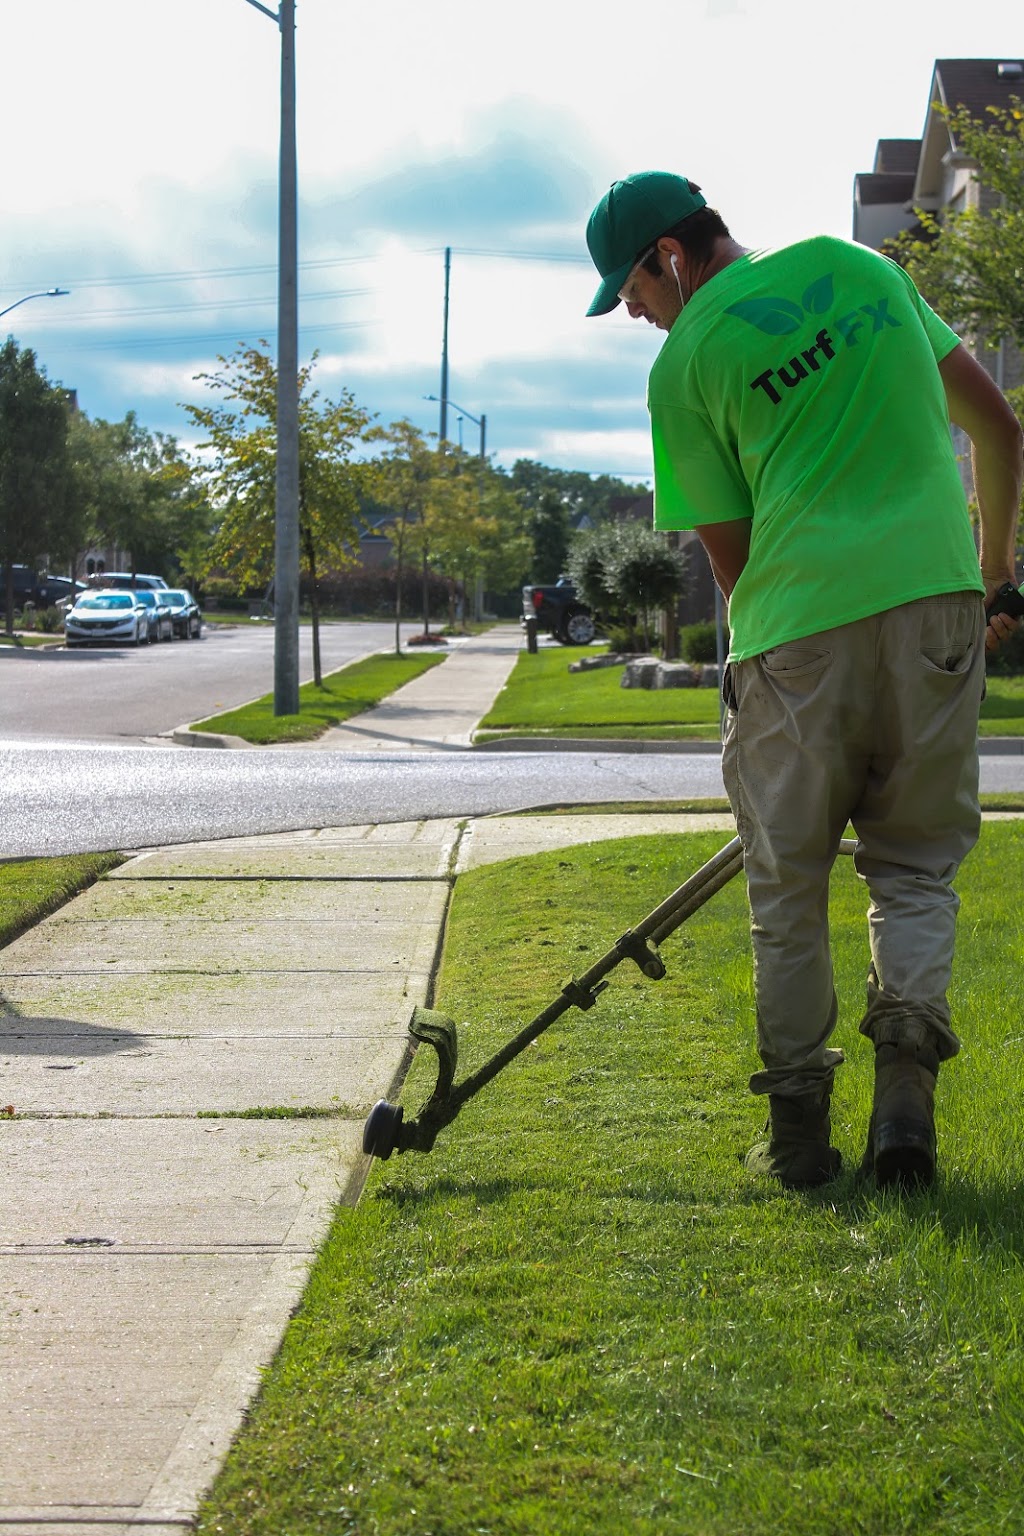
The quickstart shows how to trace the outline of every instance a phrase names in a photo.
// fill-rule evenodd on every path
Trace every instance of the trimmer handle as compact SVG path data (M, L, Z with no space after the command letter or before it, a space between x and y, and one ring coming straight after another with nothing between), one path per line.
M1013 583L1008 581L1003 584L997 591L991 603L985 609L986 620L990 619L997 614L1004 613L1015 619L1024 618L1024 596Z

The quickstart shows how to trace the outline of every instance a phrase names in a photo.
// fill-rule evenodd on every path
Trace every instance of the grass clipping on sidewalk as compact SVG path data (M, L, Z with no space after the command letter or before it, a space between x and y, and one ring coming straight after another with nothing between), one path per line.
M847 857L833 873L834 955L842 1009L837 1038L849 1059L838 1075L833 1117L845 1172L823 1191L791 1195L747 1175L738 1156L759 1134L766 1106L745 1088L755 1060L745 893L738 878L662 946L670 976L653 984L625 961L593 1010L568 1013L468 1105L427 1157L411 1152L374 1167L358 1208L339 1212L298 1313L199 1524L200 1532L413 1536L572 1536L674 1532L710 1536L1019 1532L1024 1420L1024 1150L1020 1133L1024 1048L1020 1016L1021 932L1016 906L1024 862L1024 825L988 824L958 883L964 902L952 1003L965 1048L939 1077L940 1179L934 1191L903 1198L857 1181L871 1094L871 1049L857 1031L867 960L864 892ZM481 1061L717 849L723 834L621 840L479 869L457 881L437 1005L462 1022L460 1078ZM402 1095L411 1116L433 1085L433 1053L421 1048Z

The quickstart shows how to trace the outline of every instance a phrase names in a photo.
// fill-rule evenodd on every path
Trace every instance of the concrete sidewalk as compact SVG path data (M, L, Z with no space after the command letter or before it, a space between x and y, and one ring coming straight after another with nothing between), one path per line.
M0 1342L0 1529L42 1536L124 1536L140 1528L164 1536L187 1528L279 1341L336 1208L356 1201L369 1165L360 1148L363 1120L376 1099L393 1093L407 1063L407 1025L414 1004L428 1001L453 874L482 862L601 838L715 825L731 836L729 819L660 815L516 817L364 827L160 849L141 853L0 953L0 1110L9 1105L0 1175L0 1270L6 1302Z
M506 627L450 642L443 665L433 668L407 683L374 708L325 731L317 740L301 743L302 749L341 752L439 752L469 750L474 728L490 708L510 674L525 643L521 631ZM236 737L193 731L186 724L169 733L178 745L250 748L250 744Z

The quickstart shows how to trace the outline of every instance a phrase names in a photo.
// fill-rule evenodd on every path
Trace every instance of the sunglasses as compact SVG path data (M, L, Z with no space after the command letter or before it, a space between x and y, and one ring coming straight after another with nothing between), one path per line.
M654 242L639 256L631 268L624 283L617 295L618 299L624 302L631 302L631 296L628 291L638 270L657 248L657 242Z

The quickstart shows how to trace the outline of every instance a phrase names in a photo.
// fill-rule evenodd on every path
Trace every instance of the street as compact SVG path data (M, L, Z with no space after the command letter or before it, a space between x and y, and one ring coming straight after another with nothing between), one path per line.
M114 742L137 742L273 692L273 625L250 622L243 616L235 626L204 625L202 641L175 641L135 648L128 645L99 645L81 650L19 650L0 646L0 724L5 742L41 737ZM324 673L395 644L395 624L321 624L321 654ZM299 632L299 683L313 678L312 630L304 625ZM407 624L404 633L415 634L419 625Z
M239 625L202 641L89 652L0 653L0 858L144 847L335 826L469 816L570 804L646 803L724 796L718 751L612 751L602 744L580 750L490 751L438 746L432 752L281 747L244 750L203 750L159 740L175 727L268 691L272 687L273 633L268 627ZM355 657L388 646L393 635L388 625L336 624L324 628L325 671ZM1024 788L1024 756L988 753L982 757L982 789L988 791ZM309 675L308 630L302 631L302 676Z
M137 743L224 709L229 709L273 691L274 625L248 621L243 615L237 626L204 625L202 640L165 642L135 649L127 645L48 650L0 648L0 729L4 740L51 738ZM322 666L325 673L365 655L394 646L394 627L392 623L350 622L321 625ZM312 680L311 628L302 626L299 640L300 682ZM408 624L404 632L414 634L419 626Z
M399 755L343 754L287 748L241 751L76 745L54 741L0 747L0 858L130 848L290 830L480 814L557 804L655 800L724 794L717 755L462 752Z

